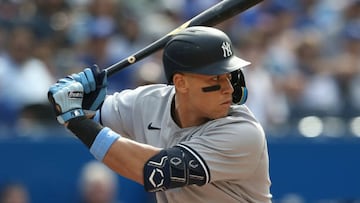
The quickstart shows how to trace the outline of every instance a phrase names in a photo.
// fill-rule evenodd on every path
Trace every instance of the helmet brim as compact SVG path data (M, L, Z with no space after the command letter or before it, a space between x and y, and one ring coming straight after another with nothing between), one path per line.
M251 64L250 62L242 59L234 55L225 60L220 61L201 67L197 67L192 69L191 72L192 73L207 75L220 75L233 72L234 71L245 68Z

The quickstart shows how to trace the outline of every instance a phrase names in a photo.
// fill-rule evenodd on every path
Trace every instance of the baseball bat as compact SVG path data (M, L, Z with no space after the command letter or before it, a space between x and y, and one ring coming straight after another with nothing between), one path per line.
M264 0L224 0L220 2L202 12L175 29L164 36L157 40L140 50L128 57L112 65L106 69L108 76L110 76L130 65L135 63L140 60L150 55L163 48L173 35L188 27L195 26L213 26L218 24L254 6Z

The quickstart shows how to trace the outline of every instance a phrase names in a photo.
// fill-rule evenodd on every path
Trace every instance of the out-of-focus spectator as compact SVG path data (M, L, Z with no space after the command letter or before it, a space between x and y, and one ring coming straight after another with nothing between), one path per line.
M321 51L322 38L317 37L314 33L306 35L305 33L299 40L298 46L295 50L297 61L297 66L303 75L304 81L303 88L299 95L300 96L293 106L293 117L302 117L315 114L319 116L338 116L342 109L341 97L340 92L341 91L337 85L336 79L329 69L328 61L323 59Z
M5 27L0 26L0 55L2 55L4 51L5 44L7 32L7 29L3 28Z
M86 13L75 19L77 27L72 28L74 33L81 33L80 36L83 36L81 40L76 43L79 50L77 54L77 59L83 64L78 68L87 67L96 64L102 69L106 68L127 57L141 47L138 43L140 35L137 21L131 20L131 16L127 15L130 13L123 7L121 2L113 0L96 0L88 2ZM118 73L109 79L108 88L109 92L133 87L133 82L134 66Z
M343 101L343 117L351 117L359 115L360 109L360 98L359 94L360 80L360 21L360 0L354 0L346 6L342 13L343 23L341 28L338 34L338 40L339 44L338 49L338 53L331 61L332 66L332 70L337 79L339 87L342 91L341 90Z
M245 69L244 72L246 76L246 84L249 92L247 104L253 111L259 121L268 132L271 128L275 128L282 125L288 118L289 113L285 102L281 92L280 93L276 91L272 81L272 76L263 63L265 55L266 38L263 31L254 31L242 36L239 42L239 55L252 62L251 66ZM272 131L276 129L271 129Z
M0 57L0 101L1 123L7 125L14 124L17 118L18 113L24 106L37 103L47 103L47 94L48 88L55 80L44 63L33 56L33 52L36 42L33 31L28 25L21 24L19 25L15 24L11 31L8 34L6 48L4 52Z
M270 118L280 118L273 120L273 124L278 125L282 128L290 121L293 113L292 108L294 104L299 98L304 85L304 78L297 66L297 61L295 51L297 45L298 33L294 26L296 20L296 16L291 7L286 4L275 3L277 4L269 4L268 8L264 8L264 11L268 17L258 29L264 38L263 43L264 54L262 61L264 68L268 71L271 76L271 78L275 100L272 104L277 103L272 110ZM271 124L268 128L272 128Z
M360 109L359 102L359 92L357 91L360 84L359 82L360 72L360 35L359 33L357 38L348 36L345 39L344 48L341 54L334 58L333 69L338 80L338 84L342 91L342 95L345 109L343 109L346 114L350 116L356 116L351 112L356 109L358 113ZM360 29L360 26L355 26L358 28L346 28L349 29Z
M65 48L69 48L72 49L70 40L69 31L71 25L72 19L72 11L70 6L67 0L52 0L48 1L38 0L34 0L29 2L29 7L33 7L33 12L29 16L27 20L33 27L37 42L36 46L34 50L34 55L45 63L51 73L52 74L57 77L62 76L62 70L58 69L63 68L70 62L63 59L61 65L55 63L58 56L62 54Z
M16 183L11 182L4 185L0 188L0 203L30 203L30 195L26 186L21 183Z
M44 104L38 103L40 104L32 104L24 106L20 111L18 118L15 124L15 128L13 131L17 136L26 137L38 138L42 138L50 136L60 136L69 135L66 131L59 126L55 118L55 114L52 108L49 104Z
M113 64L114 60L110 58L110 55L107 48L111 37L114 33L115 29L115 23L112 18L102 17L92 19L89 23L89 31L88 29L89 36L88 40L85 45L84 53L81 55L80 59L84 64L88 66L96 63L99 67L106 67Z
M71 9L69 5L66 0L52 0L48 1L40 0L34 0L32 5L36 8L31 18L29 19L34 27L34 31L36 35L40 41L49 41L56 44L64 45L67 41L67 32L70 25Z
M96 161L91 161L85 164L81 172L79 182L79 186L81 197L80 203L121 203L117 199L117 191L119 186L118 184L117 177L114 172L101 163Z

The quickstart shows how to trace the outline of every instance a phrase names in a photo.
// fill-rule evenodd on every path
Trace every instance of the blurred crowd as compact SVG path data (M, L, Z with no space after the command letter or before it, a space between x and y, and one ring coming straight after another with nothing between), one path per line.
M127 57L159 38L197 14L215 4L218 0L71 0L0 0L0 136L33 135L37 136L53 134L57 129L61 130L47 101L47 88L58 79L72 73L81 71L86 67L96 64L101 68L106 68ZM253 63L245 72L249 94L248 105L263 125L266 130L275 134L285 130L305 116L336 117L345 121L360 116L360 0L287 0L264 0L262 3L231 19L216 26L231 36L238 55ZM139 62L128 67L109 78L109 93L150 83L165 83L162 69L161 50Z

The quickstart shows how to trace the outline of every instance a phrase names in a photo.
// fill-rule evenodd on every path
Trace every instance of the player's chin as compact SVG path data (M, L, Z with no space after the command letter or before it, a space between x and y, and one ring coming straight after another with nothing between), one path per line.
M212 118L213 119L217 119L222 118L228 116L229 112L229 109L231 108L222 108L217 111L213 113Z

